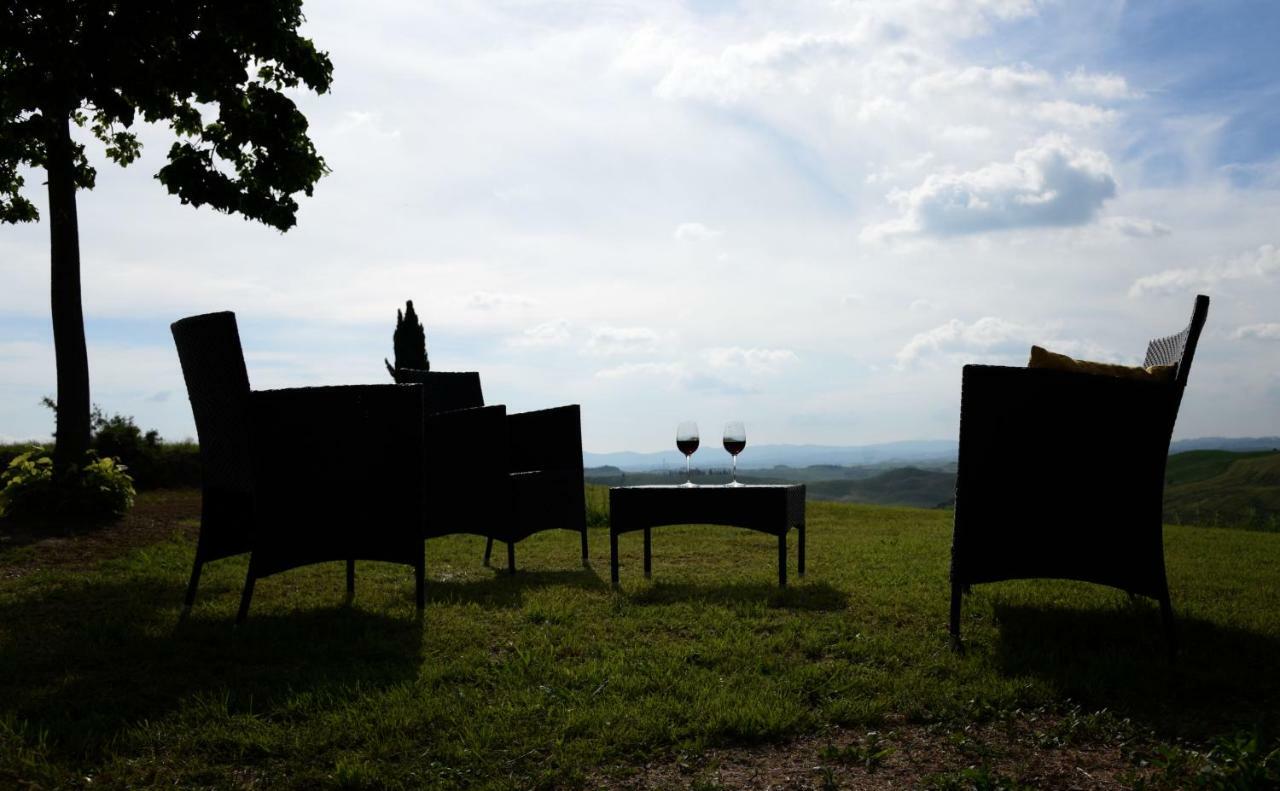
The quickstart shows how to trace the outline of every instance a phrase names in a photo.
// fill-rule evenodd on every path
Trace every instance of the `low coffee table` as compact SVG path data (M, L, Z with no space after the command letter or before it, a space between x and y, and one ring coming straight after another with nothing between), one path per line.
M644 536L644 573L646 578L651 576L651 527L682 524L707 524L735 526L778 536L778 577L780 586L785 588L787 577L787 534L793 526L798 530L797 570L802 577L805 572L805 485L757 485L736 487L714 486L691 487L673 486L647 486L615 487L610 489L610 523L611 579L615 587L619 581L618 535L642 529Z

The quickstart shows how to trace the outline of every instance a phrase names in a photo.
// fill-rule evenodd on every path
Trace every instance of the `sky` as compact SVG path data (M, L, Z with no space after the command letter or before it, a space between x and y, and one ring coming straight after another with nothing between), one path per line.
M96 155L98 188L78 195L92 401L172 440L196 434L168 324L184 316L223 309L236 312L253 388L386 382L396 310L410 298L424 321L432 369L481 371L486 400L514 411L581 403L584 449L598 452L671 448L679 420L698 420L706 441L729 420L744 420L751 443L854 444L957 437L961 372L964 363L1025 365L1030 344L1089 359L1140 364L1148 339L1182 330L1198 292L1213 299L1175 437L1280 435L1280 53L1280 3L1227 1L1166 3L904 0L618 2L308 0L304 31L335 63L331 93L295 95L330 169L288 233L178 202L153 178L173 138L167 127L142 127L143 158L125 170ZM51 436L53 416L38 401L56 390L49 311L48 227L0 226L0 442ZM43 209L42 176L28 173L29 195Z

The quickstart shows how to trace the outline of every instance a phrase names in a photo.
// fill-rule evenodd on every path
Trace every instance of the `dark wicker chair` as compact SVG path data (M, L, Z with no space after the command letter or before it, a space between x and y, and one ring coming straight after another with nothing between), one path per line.
M950 630L955 645L959 646L961 598L972 584L1025 578L1060 578L1103 584L1158 600L1171 653L1177 648L1165 569L1162 538L1162 502L1165 466L1173 428L1209 303L1208 296L1197 296L1190 324L1181 333L1149 342L1144 365L1177 364L1175 380L1161 383L1045 369L968 365L963 368L958 470L952 552Z
M193 569L185 600L185 610L193 604L202 566L210 561L249 551L250 561L237 621L245 620L257 578L311 563L347 559L347 594L354 592L354 558L402 563L415 568L417 608L424 607L424 556L420 532L423 519L425 437L423 387L378 385L250 391L234 313L224 312L185 318L172 326L200 440L203 498L201 527Z
M582 563L588 561L580 408L574 405L507 415L504 406L485 407L478 373L396 370L397 382L424 384L428 435L427 482L428 502L425 539L456 533L473 533L487 538L483 562L489 565L494 540L506 543L508 571L515 571L515 543L539 531L565 528L580 533ZM494 496L498 492L510 493L507 497Z

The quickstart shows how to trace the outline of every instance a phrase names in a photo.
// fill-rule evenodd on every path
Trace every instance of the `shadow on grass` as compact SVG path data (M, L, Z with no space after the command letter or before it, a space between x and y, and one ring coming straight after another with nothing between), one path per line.
M244 626L236 627L226 618L203 619L197 615L174 628L174 614L183 592L181 585L152 578L106 583L72 579L29 596L0 600L0 619L7 637L0 646L0 699L8 710L48 731L53 749L80 752L107 745L133 722L159 719L193 697L209 700L216 710L210 716L243 713L267 714L299 694L332 692L342 696L351 687L384 688L416 679L421 663L422 622L410 617L396 617L339 606L280 613L255 613Z
M1177 618L1176 625L1180 652L1175 661L1170 661L1157 608L1141 599L1128 607L1100 610L995 604L998 635L994 658L1001 672L1010 675L1035 675L1054 685L1061 697L1069 698L1089 709L1105 708L1167 736L1203 737L1261 725L1272 733L1280 723L1276 702L1280 697L1280 639L1193 618Z
M836 611L845 609L848 604L848 594L824 582L804 583L783 589L770 582L746 582L715 584L702 584L655 582L651 587L627 595L632 602L641 605L659 605L677 603L694 603L736 606L755 603L764 603L771 608L817 611Z
M608 585L593 568L589 566L568 570L534 571L518 570L514 575L495 569L492 577L462 580L434 580L428 577L426 585L427 607L432 604L473 603L488 608L516 609L523 606L525 593L533 589L564 586L575 587L586 590L606 590Z

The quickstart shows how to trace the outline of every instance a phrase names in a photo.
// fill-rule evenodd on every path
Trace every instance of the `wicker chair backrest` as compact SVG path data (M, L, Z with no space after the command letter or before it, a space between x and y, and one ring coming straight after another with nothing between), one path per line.
M252 492L251 463L247 413L250 388L234 312L220 312L184 318L171 325L196 423L202 464L202 481L204 487L243 492Z
M425 386L424 390L425 408L428 413L436 413L484 406L480 377L478 372L446 372L402 368L394 370L397 384L421 384Z
M1144 361L1144 366L1160 365L1178 365L1176 383L1181 388L1185 388L1198 340L1207 317L1209 297L1204 295L1197 295L1190 324L1179 333L1150 341Z

